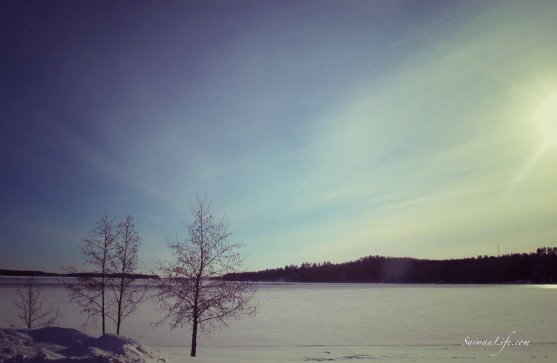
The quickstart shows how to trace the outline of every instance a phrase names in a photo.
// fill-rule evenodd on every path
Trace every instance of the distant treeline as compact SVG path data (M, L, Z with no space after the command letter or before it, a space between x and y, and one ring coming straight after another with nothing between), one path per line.
M319 263L304 263L300 266L294 265L254 272L248 272L229 274L222 277L227 280L241 280L275 282L363 282L386 283L557 283L557 247L551 247L538 248L535 253L509 254L498 257L488 256L480 256L473 258L442 260L433 260L376 256L363 257L356 261L334 264L329 262Z
M84 272L76 273L65 273L63 274L38 271L26 270L14 270L0 269L0 276L21 277L100 277L100 274ZM124 274L124 277L129 278L140 279L157 278L153 275L141 274ZM115 273L106 275L110 278L115 278L120 277L120 274Z

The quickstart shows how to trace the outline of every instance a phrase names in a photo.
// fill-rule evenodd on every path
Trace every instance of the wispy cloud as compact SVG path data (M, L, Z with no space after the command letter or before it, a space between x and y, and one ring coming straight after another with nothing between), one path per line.
M29 227L13 207L50 209L57 216L48 234L68 242L87 232L97 214L107 209L114 215L134 213L144 237L146 255L164 254L166 238L185 234L182 223L188 219L188 202L198 193L208 192L218 214L228 213L237 239L245 242L249 267L264 267L311 260L341 260L377 253L431 257L464 256L490 252L497 242L517 251L533 248L557 233L548 216L555 214L556 150L542 149L543 137L533 118L541 99L557 88L555 36L557 9L551 2L415 3L387 1L381 4L367 2L278 4L259 3L231 16L209 6L192 11L190 2L171 11L161 5L159 17L127 11L113 25L111 16L92 31L56 37L62 44L35 44L33 51L18 48L12 66L14 91L7 95L12 123L2 139L6 151L16 151L5 178L6 202L1 216L11 230ZM62 35L72 26L59 26L60 18L41 15L41 29ZM19 237L40 244L44 229ZM66 231L60 224L64 215L72 222ZM125 23L131 26L116 35L114 29ZM38 53L44 61L40 67L35 62Z

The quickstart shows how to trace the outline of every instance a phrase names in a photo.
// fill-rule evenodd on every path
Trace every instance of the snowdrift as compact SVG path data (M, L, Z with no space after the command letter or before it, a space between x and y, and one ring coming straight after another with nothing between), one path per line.
M0 363L14 363L27 362L36 363L41 362L64 363L69 362L92 363L114 363L143 362L147 363L156 362L166 362L164 356L137 342L127 338L108 334L97 338L92 337L74 329L55 327L47 327L33 330L21 329L0 329Z

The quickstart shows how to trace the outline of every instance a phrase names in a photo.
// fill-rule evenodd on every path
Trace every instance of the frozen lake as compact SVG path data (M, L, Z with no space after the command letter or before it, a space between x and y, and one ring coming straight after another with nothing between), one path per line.
M213 332L209 337L200 337L196 362L263 362L380 361L428 362L497 361L513 362L536 361L554 362L557 358L557 286L523 285L421 285L357 284L260 284L256 297L258 312L256 317L232 322L228 328ZM171 361L182 362L193 361L188 357L190 333L187 329L170 331L167 326L155 327L151 324L161 316L148 301L123 324L123 334L155 348L168 356ZM99 335L99 326L83 327L84 319L77 306L68 304L64 288L55 284L45 284L42 288L43 304L62 307L58 325L80 329L92 335ZM0 326L7 327L12 323L19 327L12 302L15 290L12 279L0 279ZM507 346L499 353L501 346L466 346L465 341L505 339L514 331L509 341L528 340L529 346Z

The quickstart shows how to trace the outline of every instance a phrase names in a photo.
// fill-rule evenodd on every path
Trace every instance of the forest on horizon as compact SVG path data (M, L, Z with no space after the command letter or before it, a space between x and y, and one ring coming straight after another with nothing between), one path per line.
M260 271L229 274L222 277L227 280L241 280L271 282L359 282L382 283L557 283L557 247L542 247L531 253L514 253L501 256L481 256L469 258L440 260L432 260L400 257L370 256L364 257L354 261L339 263L326 262L320 263L305 263Z
M334 282L403 283L548 283L557 283L557 247L542 247L531 253L513 253L500 256L482 256L458 259L433 260L404 257L368 256L352 261L340 263L323 262L319 263L303 263L299 265L288 265L284 267L253 271L225 274L222 279L230 281L283 282ZM82 272L69 274L38 271L0 269L0 276L23 276L48 277L65 276L72 277L95 276L95 273ZM151 274L128 274L128 278L141 279L159 278ZM119 277L117 273L109 277Z

